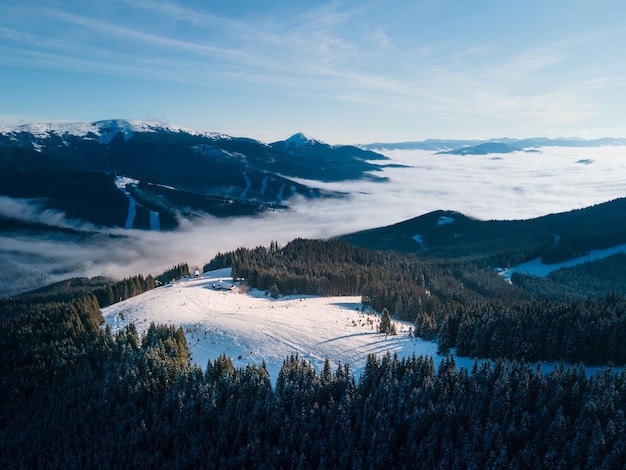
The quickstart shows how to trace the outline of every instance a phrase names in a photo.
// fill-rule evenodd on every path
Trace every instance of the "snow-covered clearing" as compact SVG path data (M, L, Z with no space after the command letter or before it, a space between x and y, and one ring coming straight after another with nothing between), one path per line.
M233 286L230 269L209 272L196 279L190 278L163 286L103 309L103 316L114 332L130 322L134 322L140 334L148 330L151 323L180 326L185 330L193 362L205 369L208 360L225 353L236 365L261 364L264 359L271 377L275 381L283 361L294 353L307 360L320 372L327 357L336 368L338 363L348 364L356 377L360 376L369 353L383 355L388 351L406 357L414 354L436 356L436 344L409 336L410 323L395 322L399 335L389 336L377 332L380 315L364 310L359 297L335 297L287 296L274 299L259 290L251 290L246 293ZM471 369L473 361L459 357L458 363Z
M421 235L417 234L411 237L412 238L419 244L420 244L422 250L424 250L426 249L426 245Z
M529 274L540 277L544 277L552 272L562 268L572 267L583 263L600 260L618 253L626 253L626 244L624 244L605 249L597 250L592 250L586 255L559 263L547 264L542 263L540 258L535 259L511 268L508 268L500 273L505 279L510 281L513 272L517 272L525 274Z
M152 290L101 310L114 335L122 327L133 322L140 334L146 333L151 323L183 327L192 357L192 362L204 369L209 359L213 360L223 354L231 358L236 367L243 367L247 364L260 365L264 360L271 378L275 384L283 361L293 354L307 360L320 372L327 357L335 368L339 363L348 364L356 379L360 377L369 354L383 355L389 352L402 358L414 355L432 356L437 367L444 356L437 354L437 344L409 336L410 323L394 321L398 332L397 336L388 336L377 332L380 315L363 308L360 297L287 296L274 299L261 291L253 289L247 292L232 281L230 268L204 273L200 278L188 278ZM474 364L474 358L454 357L457 365L471 371ZM540 365L544 373L551 371L557 364L552 362ZM599 368L586 366L587 374L593 374Z

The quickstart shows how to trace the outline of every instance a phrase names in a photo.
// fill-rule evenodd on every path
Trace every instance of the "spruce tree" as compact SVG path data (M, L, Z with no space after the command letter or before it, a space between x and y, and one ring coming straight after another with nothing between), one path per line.
M392 321L388 311L385 307L382 312L381 320L379 328L379 332L390 335L395 335L397 334L395 326Z

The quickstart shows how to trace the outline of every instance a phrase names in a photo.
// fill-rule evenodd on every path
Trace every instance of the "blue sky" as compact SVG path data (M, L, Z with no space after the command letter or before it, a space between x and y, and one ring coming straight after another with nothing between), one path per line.
M557 137L625 137L626 63L622 52L626 39L626 3L619 0L537 0L327 1L264 1L50 0L22 0L0 4L0 125L58 121L92 121L115 118L163 121L199 130L217 131L267 141L281 140L298 131L331 143L358 143L420 140L428 138Z

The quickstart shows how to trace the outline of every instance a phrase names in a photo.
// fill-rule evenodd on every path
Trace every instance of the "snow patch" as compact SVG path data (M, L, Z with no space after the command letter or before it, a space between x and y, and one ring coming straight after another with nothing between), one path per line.
M265 192L268 186L268 184L269 176L267 176L263 179L262 184L262 186L260 192L263 195L265 195Z
M573 267L586 262L601 260L609 256L620 253L626 253L626 244L600 250L591 250L587 255L583 256L559 263L549 264L542 263L540 257L517 266L505 269L500 269L499 274L505 279L510 281L513 273L518 272L524 274L528 274L540 277L545 277L554 271L563 268Z
M287 139L285 141L285 145L286 147L291 145L295 146L299 146L306 145L314 141L303 133L301 132L300 132L293 135Z
M243 172L243 175L246 182L246 187L241 195L241 198L246 198L247 193L251 187L252 186L252 182L248 175L248 171L247 170Z
M160 231L160 216L158 212L154 211L150 211L150 218L149 220L151 229L155 231Z
M117 188L120 189L126 189L127 185L134 185L139 184L139 180L124 176L116 176L115 179L115 183Z
M283 183L280 188L278 192L277 197L278 202L282 202L284 195L284 190L286 183Z
M137 211L137 202L132 195L127 189L127 185L135 185L139 183L139 180L123 176L116 176L115 181L116 187L122 191L126 196L129 200L129 206L127 216L125 223L125 229L132 229L136 215ZM151 218L151 224L152 222L152 216Z
M419 244L420 244L421 249L424 250L426 249L426 246L421 235L418 234L411 237L413 239Z
M97 141L108 146L114 137L121 133L125 141L129 140L134 136L135 132L131 123L127 121L117 120L111 121L102 121L99 130L100 137Z
M13 134L28 133L39 139L49 138L55 135L61 136L66 135L71 135L79 137L87 137L90 133L98 135L97 128L91 123L79 122L73 123L34 123L17 126L1 128L0 132L4 134Z
M455 219L451 217L444 216L440 216L438 220L438 225L440 226L454 223L455 221Z
M284 141L283 150L295 149L316 144L328 145L323 142L319 140L312 138L308 136L300 132L293 135Z
M214 145L202 144L190 147L193 151L201 155L207 156L222 161L231 160L235 160L246 161L246 156L242 153L226 151Z
M123 190L124 194L126 195L129 200L129 207L127 217L125 224L125 229L133 229L134 220L136 216L137 211L136 209L137 203L133 196L127 190Z

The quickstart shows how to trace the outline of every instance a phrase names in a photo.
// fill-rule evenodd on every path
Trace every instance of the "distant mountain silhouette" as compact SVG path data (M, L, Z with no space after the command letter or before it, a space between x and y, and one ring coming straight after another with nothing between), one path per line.
M521 149L505 143L495 142L487 142L475 146L458 148L454 150L437 152L437 154L469 155L484 155L494 153L500 153L500 154L520 151Z
M429 139L422 141L394 142L384 143L372 143L360 146L361 148L371 150L423 150L444 152L454 150L459 150L466 147L476 147L482 144L491 143L507 144L520 150L526 150L546 146L571 147L595 147L611 145L626 145L626 138L602 138L589 140L577 138L557 138L553 139L544 137L522 139L502 138L482 140Z

